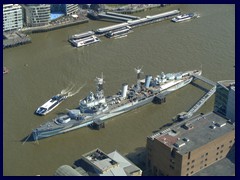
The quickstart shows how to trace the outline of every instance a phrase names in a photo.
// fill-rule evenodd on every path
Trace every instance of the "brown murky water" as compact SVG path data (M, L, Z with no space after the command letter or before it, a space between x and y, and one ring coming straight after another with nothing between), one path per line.
M3 51L3 64L10 69L10 73L3 76L3 127L4 175L52 175L58 167L64 164L72 164L84 153L98 147L108 153L116 149L123 154L134 152L139 148L144 147L146 143L146 137L166 123L171 122L171 118L180 112L188 110L205 92L191 84L167 96L167 103L162 105L150 104L107 121L106 128L99 131L95 131L88 128L84 128L42 140L37 144L30 142L22 144L21 140L28 135L31 131L42 123L55 117L58 113L66 112L66 108L71 109L77 107L80 99L87 95L90 90L95 91L94 78L103 72L105 77L105 96L117 92L123 82L135 83L135 76L134 68L141 65L145 74L157 75L161 72L175 72L200 68L202 63L204 76L214 81L229 79L235 79L235 5L173 5L168 7L135 14L141 17L179 8L184 12L200 12L201 18L182 23L173 23L168 20L166 21L137 28L125 38L115 40L102 37L101 42L88 47L74 48L66 41L69 35L103 27L113 24L109 22L90 21L89 23L39 34L32 34L32 43ZM76 89L85 83L87 84L79 93L68 99L47 116L41 117L34 115L36 108L42 104L52 96L67 88L70 84L74 84ZM204 113L213 109L214 96L199 110ZM207 84L197 81L196 83L208 88Z

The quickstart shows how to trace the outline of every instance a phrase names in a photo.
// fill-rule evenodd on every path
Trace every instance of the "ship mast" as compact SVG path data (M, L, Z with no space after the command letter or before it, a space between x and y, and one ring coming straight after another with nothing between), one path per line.
M103 98L104 97L103 84L104 83L103 78L103 74L102 72L101 78L97 77L96 76L95 82L96 80L96 95L98 99Z
M137 67L139 68L135 68L135 72L137 73L137 91L141 90L140 89L140 74L144 72L141 72L141 71L143 67L141 68Z

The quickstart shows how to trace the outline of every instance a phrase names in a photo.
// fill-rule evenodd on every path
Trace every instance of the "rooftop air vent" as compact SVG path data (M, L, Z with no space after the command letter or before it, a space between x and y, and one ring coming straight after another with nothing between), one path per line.
M184 136L183 141L188 142L190 141L190 139L185 137Z
M217 127L213 125L208 126L212 129L215 129Z
M226 125L226 123L216 123L215 125L219 127L222 127Z

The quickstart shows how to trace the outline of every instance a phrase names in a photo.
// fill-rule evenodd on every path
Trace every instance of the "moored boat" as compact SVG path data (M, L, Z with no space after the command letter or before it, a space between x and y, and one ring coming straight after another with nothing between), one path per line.
M200 15L195 13L186 13L188 14L183 14L175 17L171 20L174 22L180 22L187 21L191 19L200 17Z
M70 39L69 42L71 42L73 46L78 47L86 46L91 44L99 42L100 40L97 36L93 35L92 36L84 37L85 38L74 39Z
M87 126L97 121L104 121L118 115L125 113L142 106L153 101L157 99L158 103L161 103L165 101L164 97L168 94L189 84L193 79L193 75L201 75L202 72L199 70L188 71L184 72L172 73L164 74L163 72L158 75L154 78L150 75L146 75L145 79L140 80L141 69L137 68L139 69L135 69L137 74L137 83L129 87L128 84L124 83L121 90L114 95L106 97L104 96L103 85L103 76L100 78L96 78L96 84L97 86L96 93L91 92L84 98L80 100L79 107L75 109L69 110L67 114L58 117L41 125L37 128L32 131L33 138L36 140L52 136L63 133L83 127Z

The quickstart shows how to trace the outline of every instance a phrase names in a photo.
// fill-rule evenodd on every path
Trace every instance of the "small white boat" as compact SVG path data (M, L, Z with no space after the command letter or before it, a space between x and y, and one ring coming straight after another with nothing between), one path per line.
M57 107L60 103L64 101L67 97L66 95L59 94L54 96L44 104L41 106L36 110L36 114L41 115L45 115Z
M174 22L179 22L186 21L191 19L200 17L200 15L195 13L186 13L188 14L183 14L175 17L171 20Z
M7 74L9 71L10 70L5 67L3 67L3 74Z

